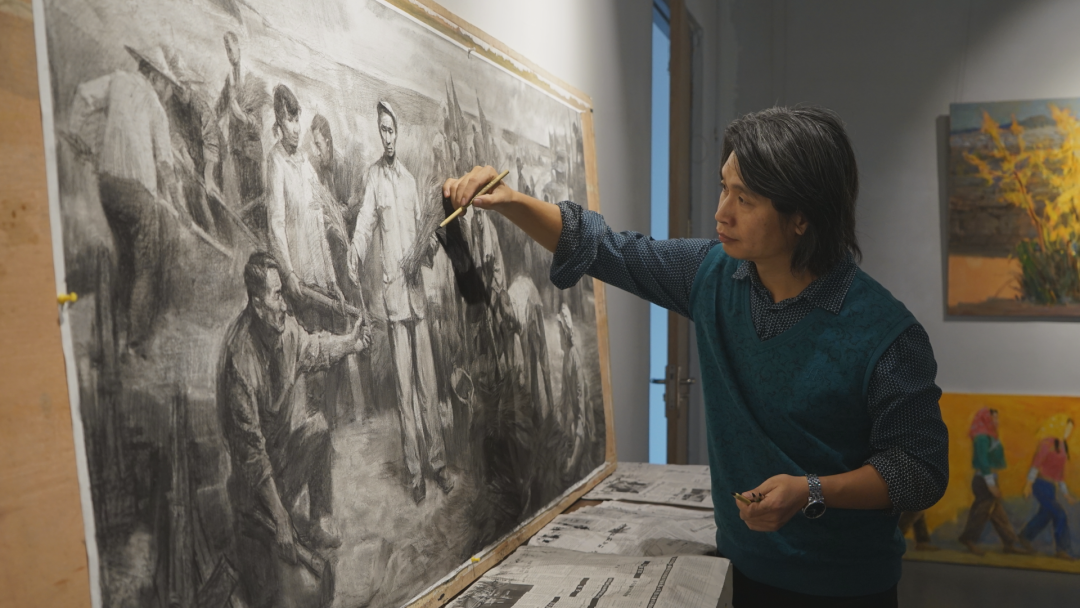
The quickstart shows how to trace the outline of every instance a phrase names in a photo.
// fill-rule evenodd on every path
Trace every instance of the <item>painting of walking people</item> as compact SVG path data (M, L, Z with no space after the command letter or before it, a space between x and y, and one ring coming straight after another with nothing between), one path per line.
M1074 426L1080 419L1080 397L1062 397L956 394L945 393L940 401L942 416L949 429L950 480L944 498L928 511L902 514L899 526L908 539L908 559L1080 573L1080 466L1073 460Z
M596 204L587 101L548 78L425 0L41 0L37 5L44 119L51 172L50 194L64 286L79 298L65 310L73 402L95 606L162 608L362 607L408 605L457 573L468 573L473 556L490 553L520 528L603 474L610 452L603 296L590 280L560 291L547 279L552 256L497 214L474 210L440 228L452 207L442 196L441 183L481 164L508 169L511 186L547 200Z
M1080 99L1062 99L963 103L950 105L948 180L948 249L947 310L950 315L1011 317L1074 318L1080 316L1080 157L1076 156L1080 132Z

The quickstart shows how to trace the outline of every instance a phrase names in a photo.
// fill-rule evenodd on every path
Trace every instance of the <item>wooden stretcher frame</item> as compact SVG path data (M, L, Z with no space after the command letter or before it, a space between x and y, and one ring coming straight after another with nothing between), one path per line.
M74 429L68 383L75 370L65 368L56 294L66 292L64 277L53 254L53 240L61 235L57 225L50 225L46 156L35 46L35 25L31 0L0 0L0 215L0 310L0 378L5 386L5 398L0 401L0 563L0 605L23 606L48 605L91 606L83 510L75 462L82 430ZM570 105L581 113L589 209L600 211L591 98L430 0L384 0L489 61ZM606 432L605 464L563 498L413 600L410 606L429 607L444 605L615 470L616 459L605 285L593 280Z

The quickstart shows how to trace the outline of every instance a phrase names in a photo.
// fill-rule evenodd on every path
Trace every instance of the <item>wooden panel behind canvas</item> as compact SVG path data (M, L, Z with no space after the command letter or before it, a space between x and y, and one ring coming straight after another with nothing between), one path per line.
M83 531L63 358L58 330L47 195L30 1L11 0L0 3L0 217L0 329L0 362L5 397L0 400L0 570L0 605L22 608L32 606L90 606Z

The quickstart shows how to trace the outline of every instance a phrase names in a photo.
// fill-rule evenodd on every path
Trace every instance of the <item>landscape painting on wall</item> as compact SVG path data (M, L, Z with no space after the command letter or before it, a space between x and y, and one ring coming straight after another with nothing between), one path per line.
M1043 100L950 104L948 192L947 307L948 315L1063 317L1080 317L1080 156L1080 99Z
M441 182L481 164L509 169L511 186L547 200L596 205L590 102L427 0L41 0L36 4L44 118L61 289L80 295L63 313L95 607L216 608L400 606L418 600L437 605L523 540L524 531L614 468L603 291L590 280L561 292L548 279L551 256L496 213L473 211L439 229L451 206L441 195Z
M959 394L945 393L940 401L942 416L949 430L950 479L944 497L928 511L901 514L900 528L908 537L907 559L1080 573L1080 503L1080 464L1075 459L1075 421L1080 420L1080 397L1059 397Z

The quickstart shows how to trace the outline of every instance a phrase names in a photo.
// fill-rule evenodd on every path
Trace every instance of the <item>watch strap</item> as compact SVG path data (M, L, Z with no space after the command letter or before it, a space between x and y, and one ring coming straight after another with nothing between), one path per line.
M806 476L809 489L808 501L802 510L803 514L810 519L816 519L820 517L824 514L826 508L820 480L815 474L807 474Z
M811 473L806 475L809 488L809 495L808 504L810 503L819 502L824 503L824 499L820 480L817 475Z

